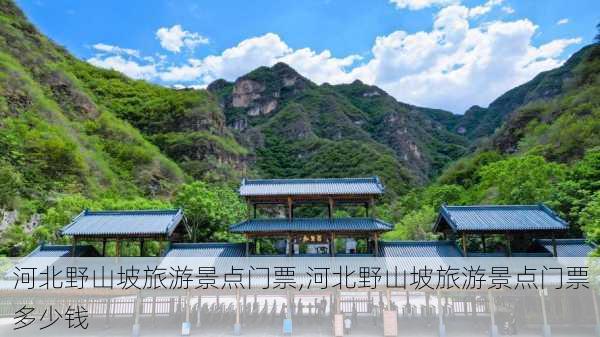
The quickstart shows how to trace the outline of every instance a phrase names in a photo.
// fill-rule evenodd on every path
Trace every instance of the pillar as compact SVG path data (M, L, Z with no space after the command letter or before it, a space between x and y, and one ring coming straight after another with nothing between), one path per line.
M553 256L556 257L558 256L557 252L557 248L556 235L553 234L552 239Z
M140 239L140 257L143 257L144 255L144 239Z
M547 290L540 290L539 292L541 303L542 314L543 320L543 328L542 326L543 337L551 337L551 329L548 323L546 308L545 301L545 295L546 297L545 291Z
M467 257L467 238L466 233L462 233L462 244L463 256Z
M330 220L332 217L333 219L334 211L334 203L333 198L330 197L328 200L329 201L328 210Z
M336 238L335 237L335 233L333 232L332 231L330 236L331 238L331 256L335 256L336 246L336 241L335 243Z
M111 299L112 298L108 297L106 303L105 321L105 326L108 327L109 325L110 319L111 303Z
M411 312L410 297L409 291L406 291L406 300L405 311L405 315L408 316L412 313Z
M592 298L594 310L596 326L595 324L595 332L596 336L600 337L600 314L598 306L597 296L594 287L592 287L591 290L592 294Z
M199 327L201 326L201 310L202 306L201 301L201 297L202 296L198 295L197 300L197 311L196 326Z
M251 204L250 199L246 198L247 217L249 219L253 218L252 217L252 202Z
M72 244L72 249L71 256L74 257L75 257L76 251L77 242L77 238L75 237L73 237Z
M105 237L102 241L102 257L105 257L106 255L106 250L107 240Z
M235 307L235 312L236 316L235 317L235 321L233 329L233 334L237 336L241 334L241 330L240 311L240 293L239 289L236 288Z
M446 335L446 329L443 316L444 311L442 307L441 294L440 290L437 293L438 314L438 333L439 337L445 337Z
M156 296L153 296L152 299L152 315L153 323L155 322L154 319L156 316Z
M291 196L288 196L287 200L288 206L288 220L291 221L292 221L293 216L292 205L292 200Z
M374 250L375 250L374 254L376 257L379 256L379 242L378 237L379 239L378 233L374 233L373 235L374 241Z
M376 217L375 200L373 196L371 196L370 199L371 212L371 216L372 218L376 218Z
M140 294L138 294L135 299L134 308L134 323L132 329L132 336L134 337L138 337L140 334L140 328L139 319L141 303L142 298L141 298Z
M288 250L287 254L288 256L292 256L293 254L293 242L292 235L289 233L288 232L287 239Z
M291 335L293 330L292 316L292 312L289 289L286 292L286 316L283 321L282 331L283 335Z
M505 236L507 244L507 254L509 257L512 256L511 239L511 238L510 234L506 233Z
M250 254L250 238L248 234L245 234L245 256L247 256L247 258Z
M495 319L495 299L494 299L492 291L488 291L489 304L491 324L490 329L490 337L497 337L499 336L498 329Z
M483 233L481 236L482 245L482 249L483 253L485 253L487 249L486 250L486 245L485 236Z
M184 336L189 336L190 334L191 327L190 318L190 295L189 291L187 291L185 297L185 304L184 302L185 308L185 319L183 323L182 322L181 335Z
M121 247L120 240L118 239L116 239L115 244L116 254L114 254L118 257L122 256L121 255Z

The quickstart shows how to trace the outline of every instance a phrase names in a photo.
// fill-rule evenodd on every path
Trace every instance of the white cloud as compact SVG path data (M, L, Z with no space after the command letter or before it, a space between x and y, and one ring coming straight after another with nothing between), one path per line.
M516 12L515 11L511 6L504 6L500 9L504 12L508 14L512 14Z
M367 63L352 70L352 74L368 83L380 86L399 100L423 106L444 108L462 114L472 103L485 106L502 93L530 79L538 73L560 65L562 61L559 57L568 45L580 43L580 39L565 39L555 40L538 47L531 45L537 26L527 19L507 22L501 21L489 22L473 27L469 19L472 14L471 9L458 5L453 5L441 9L435 19L433 29L429 32L418 32L411 34L401 31L397 31L385 36L378 37L372 50L373 58Z
M286 62L304 75L319 83L327 81L337 83L350 80L350 74L343 70L361 58L355 54L342 58L333 58L329 49L318 53L308 48L293 50L276 34L268 33L264 35L247 39L241 42L236 46L227 49L219 55L211 55L201 59L189 59L185 65L169 67L165 72L160 74L160 78L165 81L190 81L200 79L204 82L209 82L219 78L232 80L260 66L270 66L278 62Z
M400 9L408 8L410 10L420 10L428 7L435 6L446 6L452 4L459 3L459 0L390 0L391 3L395 4L396 7Z
M123 54L136 57L140 57L140 53L138 50L126 48L122 48L117 46L105 44L103 43L98 43L92 46L96 51L102 52L110 54L117 54L115 55Z
M98 56L98 55L88 59L88 62L96 66L104 68L116 70L134 79L140 79L151 80L155 78L157 74L156 66L153 64L142 65L135 61L125 59L119 55L115 55L106 57Z
M563 18L559 20L555 23L558 25L563 25L569 23L569 19L567 18Z
M487 2L482 5L476 6L474 7L469 9L469 17L475 17L483 15L489 13L495 6L499 5L504 1L502 0L488 0Z
M532 40L538 28L534 23L527 19L508 21L492 21L480 22L474 18L487 13L495 6L501 5L501 1L493 0L472 8L460 5L449 5L438 10L430 30L414 32L394 31L387 35L377 37L374 41L369 58L365 59L355 54L337 58L328 50L316 51L309 48L293 49L274 32L246 39L218 54L199 58L190 58L182 64L171 64L164 55L157 54L152 58L140 58L133 61L125 59L122 51L116 55L97 55L89 60L92 64L118 70L132 77L148 79L181 87L202 87L219 78L233 80L260 66L270 66L278 62L286 62L304 76L318 83L346 83L359 79L366 83L379 86L400 101L422 106L442 108L461 114L472 104L486 106L494 99L506 91L529 80L542 71L557 67L564 61L561 57L567 47L581 42L581 38L557 39L535 47ZM105 53L111 48L103 48Z
M167 50L172 52L179 53L183 47L193 50L196 47L201 44L209 44L209 39L197 33L184 30L180 25L175 25L170 28L165 27L159 28L156 32L156 37L160 42L161 46Z

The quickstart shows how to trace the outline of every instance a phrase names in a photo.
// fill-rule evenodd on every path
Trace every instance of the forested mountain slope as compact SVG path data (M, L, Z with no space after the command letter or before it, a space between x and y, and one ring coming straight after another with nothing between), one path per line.
M261 175L284 177L346 176L376 174L381 176L392 192L401 193L410 187L427 182L432 177L436 176L446 164L464 154L468 145L465 138L448 130L440 123L429 117L429 109L417 107L398 102L381 89L357 81L344 85L316 85L285 64L280 63L270 67L261 67L237 79L234 83L219 80L209 85L208 90L218 96L227 118L227 124L235 130L241 142L256 153L256 166Z

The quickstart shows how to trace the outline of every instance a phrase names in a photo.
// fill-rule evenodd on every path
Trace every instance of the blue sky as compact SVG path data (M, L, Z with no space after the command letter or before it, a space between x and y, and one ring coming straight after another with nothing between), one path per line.
M401 101L460 113L473 104L485 106L505 91L532 78L537 73L558 66L572 53L593 40L596 22L600 22L600 1L534 1L496 0L470 1L446 0L338 1L334 0L306 1L116 1L17 0L20 6L41 31L79 57L98 66L116 69L131 77L171 86L203 87L218 77L231 80L261 65L271 65L281 60L291 65L303 75L318 83L345 83L357 79L380 86Z

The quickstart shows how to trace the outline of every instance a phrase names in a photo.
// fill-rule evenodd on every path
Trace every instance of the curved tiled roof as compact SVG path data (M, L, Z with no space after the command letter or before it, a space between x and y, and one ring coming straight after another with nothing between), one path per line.
M68 225L60 232L64 235L81 236L133 236L170 235L183 217L183 213L181 209L169 209L167 210L146 210L124 211L92 211L86 210L80 214Z
M379 255L383 257L461 257L462 254L456 245L450 241L382 241L379 246Z
M165 255L165 257L240 257L245 256L245 244L241 243L177 243L172 245Z
M592 244L588 243L585 239L556 239L557 257L584 257L588 256L592 252L597 248ZM553 244L551 239L539 239L535 241L545 248L545 249L551 253L553 253Z
M463 206L442 206L438 219L434 227L434 231L439 231L441 223L445 221L451 228L454 232L467 231L533 231L540 230L557 231L568 230L569 225L550 209L542 204L538 205L485 205Z
M366 178L326 178L304 179L243 179L239 190L240 196L270 196L317 195L379 195L384 193L384 188L378 177L370 177Z
M234 233L265 232L314 232L318 231L331 232L339 232L346 231L350 232L369 231L387 231L393 229L393 226L377 219L369 218L295 218L291 221L285 218L273 218L271 219L252 219L231 226L230 231Z

